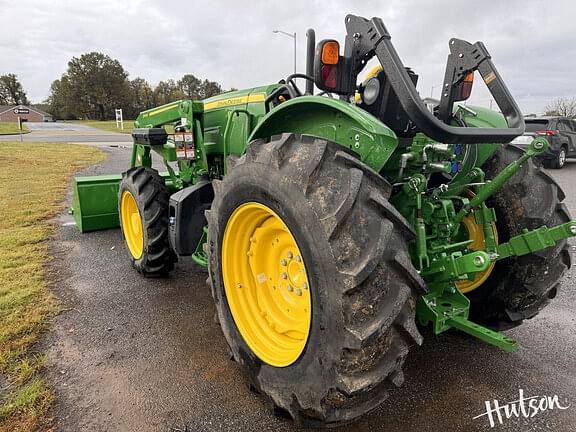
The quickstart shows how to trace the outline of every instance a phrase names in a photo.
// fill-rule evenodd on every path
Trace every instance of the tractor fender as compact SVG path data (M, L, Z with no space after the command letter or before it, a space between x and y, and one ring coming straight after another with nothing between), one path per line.
M205 211L209 209L214 198L214 192L212 184L209 180L201 179L199 182L192 186L187 187L171 195L169 203L169 238L171 246L175 253L181 256L193 255L202 237L203 232L203 228L206 224Z
M301 96L282 103L262 117L250 136L249 141L261 138L265 139L284 133L293 133L311 135L334 142L355 152L362 161L375 170L379 172L386 163L398 145L398 140L394 132L374 116L350 103L329 97L315 96Z

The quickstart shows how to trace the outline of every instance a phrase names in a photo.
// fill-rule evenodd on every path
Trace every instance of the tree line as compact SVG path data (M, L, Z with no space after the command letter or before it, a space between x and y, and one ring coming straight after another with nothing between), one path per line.
M141 77L130 80L127 72L117 60L98 52L91 52L71 59L66 72L51 84L49 98L38 106L60 119L77 119L106 120L114 118L114 109L123 108L124 119L134 118L142 111L161 105L185 98L196 99L204 99L224 92L220 84L214 81L198 78L192 74L186 74L178 80L169 79L160 82L154 87ZM24 90L16 75L12 73L0 76L0 105L13 105L30 103ZM544 108L545 115L562 116L576 119L576 98L561 97L553 100Z
M548 104L545 108L545 115L554 116L561 116L571 118L576 118L576 98L561 97L554 100Z
M15 74L0 75L0 105L17 105L22 104L26 105L30 103L29 102L26 94L21 84L18 80Z
M139 77L129 80L129 74L117 60L98 52L90 52L69 60L67 70L61 77L52 82L48 99L39 105L58 119L75 119L108 120L115 118L115 108L122 108L124 119L135 118L142 111L161 105L185 98L202 99L219 94L224 91L218 82L198 78L192 74L186 74L178 80L169 79L160 82L155 86L150 85L146 80ZM0 105L30 104L26 95L15 74L0 75Z
M191 74L186 74L177 81L170 79L160 82L154 87L141 77L130 80L127 72L117 60L98 52L92 52L70 59L66 73L52 83L47 103L50 111L55 117L63 119L72 119L76 118L98 120L114 119L115 108L122 108L124 118L134 118L142 111L161 105L185 98L202 99L222 93L223 89L219 83L206 79L202 80Z

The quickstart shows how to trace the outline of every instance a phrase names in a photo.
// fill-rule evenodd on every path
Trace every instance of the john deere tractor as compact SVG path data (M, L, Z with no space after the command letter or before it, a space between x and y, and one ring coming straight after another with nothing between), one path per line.
M507 143L525 131L522 114L496 69L484 44L451 39L440 100L422 100L416 89L418 75L402 63L381 20L348 15L345 20L347 31L343 51L336 40L323 40L316 46L314 32L309 29L306 74L295 74L275 84L222 94L202 101L182 100L142 112L135 122L131 167L121 176L75 178L74 213L79 229L87 231L120 226L133 267L145 277L168 276L178 259L190 259L207 268L219 323L236 361L242 365L254 387L303 426L327 426L348 422L378 406L393 388L404 383L402 365L411 348L423 342L419 329L429 324L436 335L455 328L509 352L516 349L516 343L498 331L516 327L540 312L556 295L562 276L571 265L567 239L576 235L576 225L562 202L565 194L533 158L545 151L549 143L539 136L525 151ZM484 81L500 112L463 104L470 95L475 74ZM363 80L358 77L372 58L378 63ZM153 151L165 161L160 171L152 167Z

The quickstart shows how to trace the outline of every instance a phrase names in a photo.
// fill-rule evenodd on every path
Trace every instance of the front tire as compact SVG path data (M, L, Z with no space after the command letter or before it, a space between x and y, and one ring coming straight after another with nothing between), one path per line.
M168 234L168 215L169 194L164 181L156 170L146 167L135 167L124 173L119 188L119 196L118 200L120 225L127 250L133 266L138 272L147 277L165 277L174 267L177 257L170 248Z
M268 142L261 140L250 143L245 154L220 182L214 182L215 198L207 217L209 226L208 243L210 281L221 327L234 357L245 369L253 386L272 400L275 406L287 412L299 424L306 426L332 426L348 422L376 407L388 397L388 390L403 383L402 365L410 347L423 342L415 324L415 298L424 292L424 283L411 264L407 244L415 234L404 219L388 202L391 187L384 179L341 147L325 140L307 136L285 134ZM252 275L245 271L234 286L226 286L223 265L230 265L223 252L226 230L233 216L252 203L270 209L285 225L293 236L301 253L306 269L312 313L303 351L281 367L272 366L250 348L255 344L243 336L244 320L232 311L226 293L233 289L246 289L256 279L260 290L272 290L276 281L264 274ZM245 244L246 253L236 253L237 261L247 260L253 238L250 233L239 232L235 241ZM265 330L272 334L275 330L271 326ZM254 219L246 218L246 227Z

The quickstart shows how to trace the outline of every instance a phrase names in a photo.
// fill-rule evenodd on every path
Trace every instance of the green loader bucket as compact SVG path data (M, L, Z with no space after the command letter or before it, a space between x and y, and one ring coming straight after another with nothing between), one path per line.
M73 181L73 196L71 212L76 222L77 227L81 232L85 232L115 228L119 228L118 201L118 194L119 184L122 178L122 175L104 175L102 176L97 176L75 177ZM173 191L172 183L168 172L159 173L164 179L169 190Z
M118 190L121 179L121 175L107 175L103 176L74 177L73 190L72 212L77 226L81 232L85 232L119 227L118 206Z

